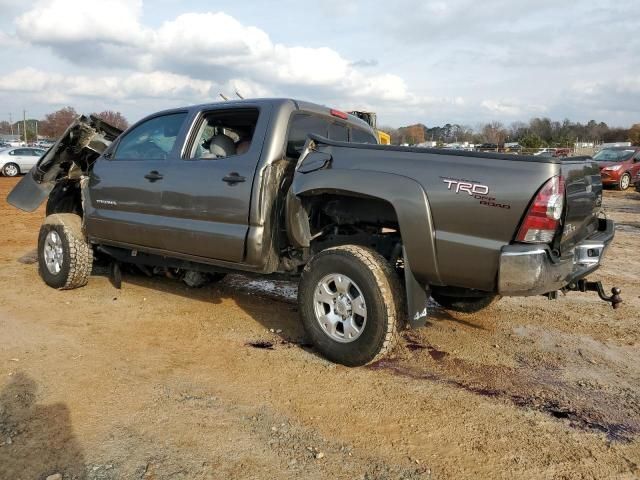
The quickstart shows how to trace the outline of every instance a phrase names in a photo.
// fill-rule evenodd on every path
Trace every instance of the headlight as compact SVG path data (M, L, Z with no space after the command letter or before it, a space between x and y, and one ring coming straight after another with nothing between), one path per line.
M617 166L612 166L606 167L602 170L609 171L617 171L621 169L622 167L622 165L615 165Z

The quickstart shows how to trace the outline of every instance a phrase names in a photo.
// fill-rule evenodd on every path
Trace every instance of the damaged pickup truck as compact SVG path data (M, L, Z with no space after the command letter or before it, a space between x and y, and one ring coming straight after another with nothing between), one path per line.
M355 366L374 361L389 351L399 329L425 325L429 295L447 310L478 312L503 296L545 295L554 299L559 291L595 291L615 307L621 302L618 288L608 297L599 283L585 280L597 268L614 235L614 224L601 214L602 188L598 166L591 158L545 158L377 145L375 134L365 122L339 111L290 99L265 99L209 104L159 112L140 121L123 133L95 118L80 117L8 196L10 204L31 212L47 199L46 216L38 240L39 270L44 281L53 288L70 289L87 284L95 254L111 259L114 278L119 277L119 265L132 264L146 271L166 269L191 284L239 271L265 275L284 274L299 279L299 313L309 338L323 355L335 362Z

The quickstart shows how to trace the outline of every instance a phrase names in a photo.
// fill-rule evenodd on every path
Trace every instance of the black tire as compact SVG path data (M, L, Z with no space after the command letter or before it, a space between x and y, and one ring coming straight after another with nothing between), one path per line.
M631 175L627 172L626 171L620 178L618 185L617 184L617 189L621 191L627 190L631 184Z
M351 245L345 245L326 249L313 257L304 269L298 291L299 309L305 331L313 344L322 355L331 361L352 367L364 365L378 360L390 351L397 340L399 327L402 323L403 300L402 291L397 274L383 256L368 248ZM353 280L360 290L366 304L366 321L359 336L348 343L340 343L323 331L315 312L314 294L322 279L331 274L344 275Z
M47 217L40 229L38 244L38 254L39 272L41 277L48 286L58 289L73 289L86 285L92 270L93 260L93 251L91 246L87 241L82 230L82 221L79 216L72 214L55 214ZM56 233L50 237L59 239L61 246L61 260L58 271L52 271L47 263L45 249L50 249L46 242L51 231Z
M20 173L20 169L18 165L14 163L10 162L10 163L5 164L2 169L2 173L4 176L11 177L15 177L19 175Z
M463 297L449 296L434 292L431 292L431 296L439 305L448 310L464 313L475 313L486 308L500 299L500 296L496 295L489 295L477 297Z

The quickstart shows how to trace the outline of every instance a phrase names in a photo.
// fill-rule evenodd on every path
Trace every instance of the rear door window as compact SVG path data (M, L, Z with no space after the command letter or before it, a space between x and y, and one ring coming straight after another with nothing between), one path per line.
M219 110L205 113L188 158L195 159L212 159L230 157L243 154L249 151L252 144L253 136L259 119L259 110L255 108L238 108L229 110Z

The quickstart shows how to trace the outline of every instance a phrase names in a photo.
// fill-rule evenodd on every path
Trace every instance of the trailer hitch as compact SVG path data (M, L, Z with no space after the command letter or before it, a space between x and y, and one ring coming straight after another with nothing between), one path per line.
M601 281L594 282L581 279L574 283L571 283L567 288L567 290L584 292L593 291L597 292L599 296L603 301L611 303L612 309L617 309L623 301L621 297L621 289L617 287L613 287L611 290L612 296L607 296L602 285Z

